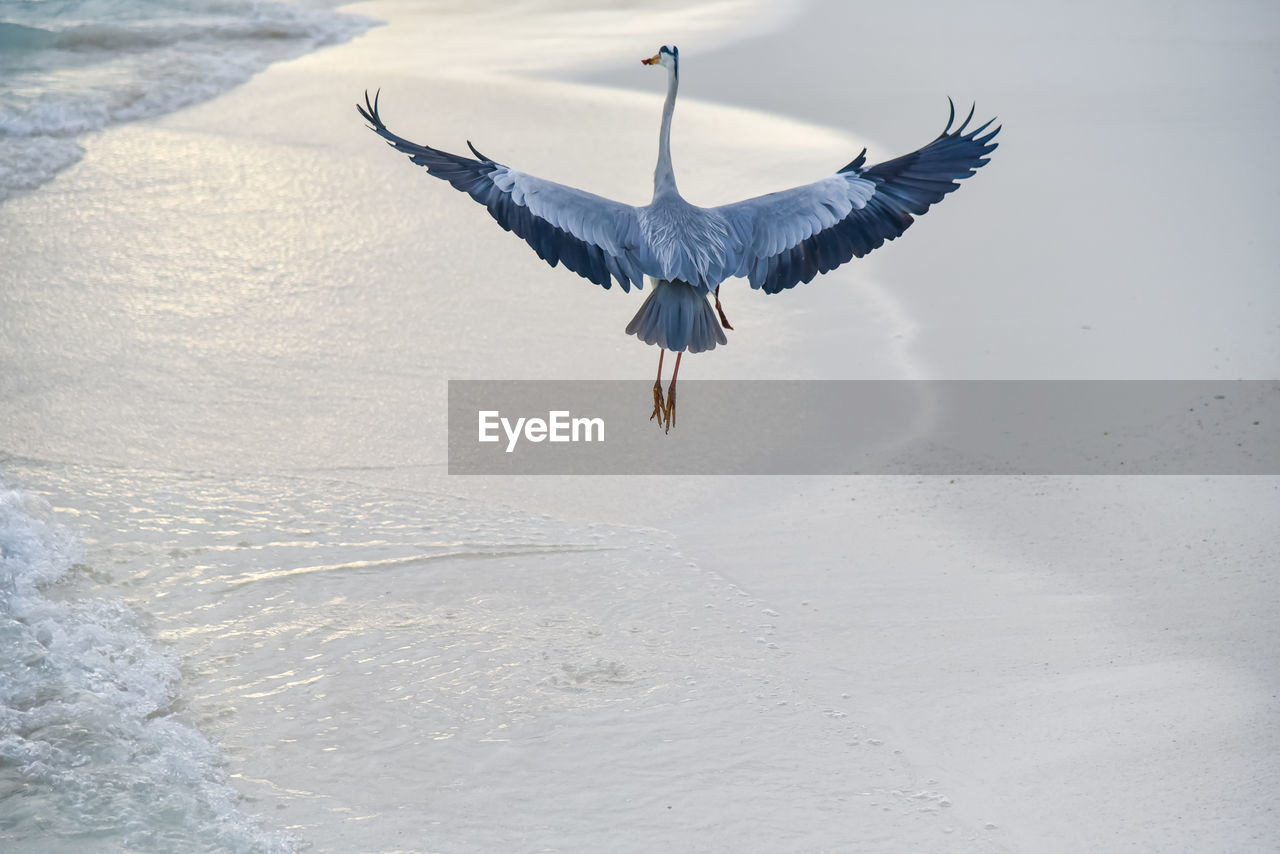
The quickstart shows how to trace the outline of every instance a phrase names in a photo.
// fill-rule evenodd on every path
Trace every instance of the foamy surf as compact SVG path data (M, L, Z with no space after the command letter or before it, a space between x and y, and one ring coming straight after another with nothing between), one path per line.
M702 568L664 531L619 522L575 521L429 490L366 485L327 476L190 474L47 464L10 458L5 464L17 479L44 484L83 539L86 570L66 570L68 594L98 578L145 616L147 632L182 661L181 699L160 691L121 724L89 718L83 707L68 717L87 729L134 732L174 718L193 721L220 752L199 760L197 747L177 749L179 794L150 789L149 800L170 799L182 821L172 836L134 839L114 826L106 843L73 828L52 851L198 851L196 825L226 840L203 851L287 851L288 842L257 832L216 777L221 755L247 807L310 851L471 851L548 850L646 852L705 835L706 815L717 815L725 849L747 850L753 838L789 838L794 850L822 848L833 821L853 821L852 810L877 810L866 837L924 851L946 815L940 806L920 820L922 804L898 794L910 784L909 770L849 711L812 696L792 678L791 647L800 639L783 615L725 576ZM152 784L103 775L85 782L115 791ZM39 828L27 823L21 851L48 851ZM42 776L32 785L63 801L59 780ZM169 814L157 809L132 823L153 828ZM788 792L788 807L768 809L769 792ZM207 787L194 780L187 762L212 774ZM176 678L162 670L153 681L177 689ZM117 748L126 759L143 748Z
M17 190L35 188L83 156L77 137L113 124L158 116L210 98L244 82L272 63L350 39L375 23L372 19L316 7L247 0L77 0L56 4L0 0L0 202Z
M0 487L0 805L0 845L7 853L124 850L142 852L285 852L295 850L291 840L262 831L236 807L237 796L226 783L219 751L174 712L180 679L174 662L149 642L131 610L117 599L104 597L78 564L81 545L53 516L48 504L19 490Z

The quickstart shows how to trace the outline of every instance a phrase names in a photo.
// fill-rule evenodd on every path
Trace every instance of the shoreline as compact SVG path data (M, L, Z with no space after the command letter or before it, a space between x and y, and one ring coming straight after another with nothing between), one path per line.
M5 162L0 167L0 204L12 196L34 192L83 158L86 145L104 130L158 117L219 97L273 65L356 38L380 22L315 5L301 5L284 0L238 10L196 4L150 20L140 17L125 4L108 11L88 4L66 8L61 15L41 16L41 10L12 7L4 14L17 22L0 22L0 38L14 53L15 65L0 68L14 76L13 89L0 85L0 148Z
M546 815L583 847L622 825L635 851L772 837L808 849L1071 852L1116 846L1241 847L1274 835L1264 818L1274 764L1275 687L1266 670L1280 620L1266 596L1275 550L1266 522L1280 510L1276 478L815 478L451 479L442 472L441 387L448 376L650 376L650 355L620 333L639 295L605 292L538 263L481 210L379 146L350 107L364 85L384 83L384 115L404 135L460 151L464 140L532 172L627 198L647 191L660 97L548 82L432 74L413 47L434 34L390 22L352 42L277 65L211 102L108 132L52 193L0 205L0 227L30 288L7 286L22 371L1 388L24 404L0 415L13 459L52 463L51 482L129 495L103 530L132 531L131 506L155 517L161 607L192 669L182 695L224 746L236 782L273 826L305 826L318 851L352 838L375 850L492 850L511 829L550 844ZM1091 372L1095 354L1063 344L1055 302L1029 322L1044 346L995 348L987 361L963 355L975 340L1022 323L1017 264L1044 260L1033 253L985 266L1045 189L1024 179L1045 138L1030 132L901 240L904 246L785 302L732 297L737 345L705 361L705 377L830 377L902 367L884 355L923 342L926 361L963 373L996 364L1008 372ZM677 160L711 192L749 180L775 190L846 155L844 133L690 99L676 114ZM892 138L919 119L889 92L866 121ZM1118 333L1100 329L1099 364L1141 374L1147 353L1113 363ZM880 309L856 283L893 269L893 306ZM142 609L159 581L117 580ZM1223 355L1222 364L1249 362L1266 340ZM665 786L690 795L691 810L669 809ZM939 283L937 267L986 272ZM1159 355L1172 345L1153 333L1141 343Z

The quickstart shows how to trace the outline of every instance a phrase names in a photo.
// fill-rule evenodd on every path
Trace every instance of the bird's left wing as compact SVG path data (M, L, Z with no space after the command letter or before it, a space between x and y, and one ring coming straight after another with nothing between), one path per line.
M640 229L636 208L603 197L516 171L485 157L468 143L476 159L460 156L411 142L391 132L380 118L376 97L371 103L366 92L365 105L356 107L372 129L414 162L484 205L499 225L524 239L544 261L554 267L559 263L596 284L610 289L612 277L627 292L632 284L643 287L643 275L659 273Z
M748 276L751 286L773 294L825 273L855 257L860 257L902 234L919 215L958 187L957 181L970 176L988 160L986 156L998 146L992 140L1000 128L984 133L992 121L965 133L974 111L954 132L954 104L946 128L933 142L910 154L864 169L865 151L836 174L818 182L713 209L726 220L737 237L740 255L735 275Z

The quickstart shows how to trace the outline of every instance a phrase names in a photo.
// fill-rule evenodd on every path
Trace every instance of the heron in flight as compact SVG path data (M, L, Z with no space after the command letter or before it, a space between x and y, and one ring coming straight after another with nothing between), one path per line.
M709 209L690 204L678 192L671 158L670 131L679 81L679 53L675 46L665 46L641 63L667 69L668 85L661 121L653 200L646 206L633 206L521 172L483 156L468 140L473 159L406 140L390 131L379 116L377 96L356 107L372 129L414 162L484 205L500 226L524 239L552 268L558 263L607 290L615 280L625 293L651 279L652 289L625 331L660 349L652 418L668 431L675 421L676 381L683 352L702 353L728 341L723 330L732 330L718 298L720 283L731 277L746 277L752 288L775 294L816 277L901 235L914 221L987 161L1000 127L987 130L994 119L966 132L974 111L954 130L954 102L945 129L935 140L910 154L866 167L866 149L835 174L811 184ZM678 353L665 399L662 390L662 361L667 350Z

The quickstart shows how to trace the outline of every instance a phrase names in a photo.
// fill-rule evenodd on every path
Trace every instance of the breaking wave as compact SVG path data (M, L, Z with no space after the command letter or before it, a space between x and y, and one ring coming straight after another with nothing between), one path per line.
M78 541L56 519L46 503L21 491L0 486L0 836L8 853L129 850L140 852L287 852L295 849L291 840L263 831L237 809L235 792L226 784L220 753L194 728L174 714L180 679L175 663L153 646L126 604L103 595L76 562L82 553Z
M38 186L83 155L76 136L115 124L164 114L215 96L243 82L272 63L350 39L372 26L372 19L321 8L260 0L68 0L44 2L0 0L0 202L15 191Z

